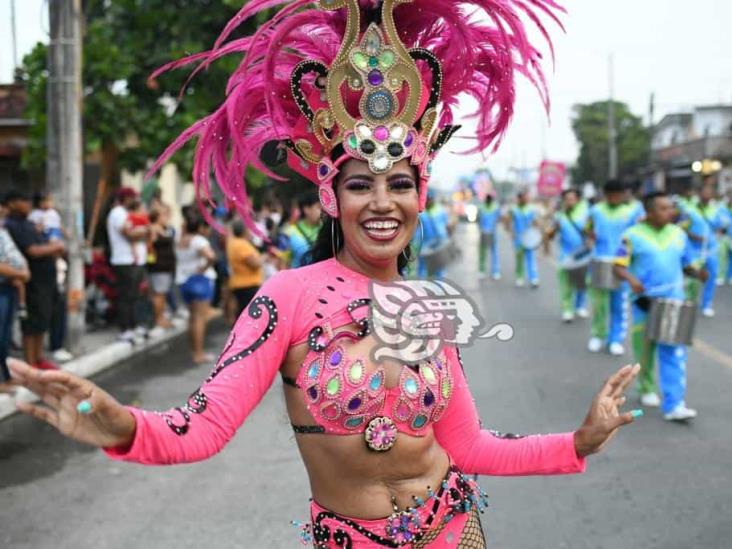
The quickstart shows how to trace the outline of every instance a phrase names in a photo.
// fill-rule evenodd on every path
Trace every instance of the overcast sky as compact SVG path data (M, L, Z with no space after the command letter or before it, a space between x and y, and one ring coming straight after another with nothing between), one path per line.
M697 104L732 103L732 1L721 0L565 0L567 33L554 32L557 62L555 71L550 77L552 103L551 126L547 121L539 100L533 91L524 84L520 86L514 123L498 153L487 159L487 165L499 178L508 176L512 167L534 167L544 158L571 162L577 157L577 147L570 126L571 109L574 104L606 99L608 95L608 56L613 53L615 69L615 97L629 103L633 112L647 118L650 93L656 93L656 120L667 113L688 109ZM28 52L36 41L47 41L46 0L16 0L19 57ZM441 154L435 166L435 178L445 185L453 182L459 174L467 174L484 162L480 157L455 156L448 151L460 147L456 138L454 144ZM10 27L10 0L0 0L0 82L12 79L12 47Z

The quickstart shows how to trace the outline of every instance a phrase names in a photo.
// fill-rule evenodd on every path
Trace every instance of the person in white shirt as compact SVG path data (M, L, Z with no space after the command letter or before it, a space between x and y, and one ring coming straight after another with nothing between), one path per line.
M204 343L207 323L210 316L210 304L213 296L216 273L213 267L216 257L208 238L210 229L198 212L189 210L185 217L182 235L176 246L176 283L179 287L180 295L189 308L189 328L193 359L194 363L199 364L212 362L215 357L204 352Z
M129 208L138 199L138 194L134 189L123 187L117 191L115 204L107 218L107 231L110 249L110 263L116 276L118 293L116 302L118 323L120 330L120 339L134 343L142 342L147 330L139 324L136 314L136 306L141 297L140 287L145 275L145 263L147 255L146 241L150 226L134 226L129 219Z

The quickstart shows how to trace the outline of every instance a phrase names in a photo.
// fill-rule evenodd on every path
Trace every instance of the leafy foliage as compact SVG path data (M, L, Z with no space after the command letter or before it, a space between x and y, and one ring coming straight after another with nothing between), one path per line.
M601 185L608 179L609 168L608 151L609 140L608 123L608 101L575 105L572 128L580 145L580 153L576 164L572 169L572 176L575 184L591 181ZM625 103L615 101L615 115L616 119L619 177L632 176L648 162L650 150L650 132L643 124L642 119L631 112Z
M143 169L182 131L196 120L209 113L223 100L227 78L240 59L235 56L219 61L186 86L182 102L176 101L189 73L186 69L161 76L154 87L148 85L148 76L158 67L174 59L209 48L225 25L241 6L243 0L86 0L84 7L86 21L83 55L83 78L84 90L83 125L87 152L113 150L114 174L122 167L132 171ZM27 115L33 122L30 145L25 153L24 162L27 167L36 167L45 163L46 116L47 46L39 43L23 60L23 76L29 95ZM190 170L192 147L174 159L183 170ZM243 32L252 32L257 22L253 20Z

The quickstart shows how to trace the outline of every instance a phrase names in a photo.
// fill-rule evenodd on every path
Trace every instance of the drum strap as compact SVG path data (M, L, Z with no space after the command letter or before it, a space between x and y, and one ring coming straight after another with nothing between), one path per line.
M580 235L582 237L583 241L586 237L585 231L578 226L572 218L570 213L566 213L565 211L565 215L567 219L570 223Z
M312 246L314 239L306 233L302 227L301 228L300 222L296 222L294 226L297 231L301 234L308 244L310 246Z

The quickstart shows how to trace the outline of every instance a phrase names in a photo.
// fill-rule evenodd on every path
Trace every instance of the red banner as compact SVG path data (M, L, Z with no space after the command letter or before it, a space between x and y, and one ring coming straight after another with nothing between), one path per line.
M542 197L555 197L561 194L563 184L566 174L566 167L564 163L547 161L543 161L540 166L537 187L538 195Z

